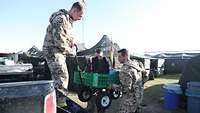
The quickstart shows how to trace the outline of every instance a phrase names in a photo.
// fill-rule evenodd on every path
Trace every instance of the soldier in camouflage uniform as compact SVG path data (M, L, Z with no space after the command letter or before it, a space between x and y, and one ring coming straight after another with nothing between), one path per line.
M66 55L74 55L75 53L72 48L74 47L74 42L71 33L73 25L73 22L81 19L83 15L84 11L84 2L77 2L75 3L74 3L69 11L67 11L64 9L62 9L52 14L49 20L50 23L47 28L46 33L46 34L43 45L43 50L44 56L46 60L51 73L52 78L54 81L54 85L56 89L57 90L66 96L67 92L68 84L69 80L69 76L67 66L65 61Z
M147 74L146 73L146 72L139 62L138 62L135 60L130 60L129 57L128 52L126 49L122 49L117 52L119 53L118 58L119 62L123 64L120 70L119 77L121 85L122 96L121 103L120 101L119 113L136 113L141 112L141 108L140 105L142 101L143 93L143 82L144 84L143 75Z

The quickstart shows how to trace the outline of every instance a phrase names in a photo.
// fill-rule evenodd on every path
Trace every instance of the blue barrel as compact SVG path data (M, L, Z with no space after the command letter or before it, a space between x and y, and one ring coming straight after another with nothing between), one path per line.
M187 87L186 94L188 98L187 99L187 113L200 113L200 82L188 82Z
M180 104L180 97L182 93L182 91L180 87L180 85L176 84L166 84L162 87L165 89L164 102L164 108L170 110L178 108L178 107Z

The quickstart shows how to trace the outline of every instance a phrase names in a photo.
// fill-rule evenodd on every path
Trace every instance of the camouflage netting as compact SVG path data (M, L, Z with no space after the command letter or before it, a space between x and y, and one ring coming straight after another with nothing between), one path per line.
M182 73L182 77L181 75L179 82L183 90L185 90L187 87L187 82L193 81L200 82L200 55L198 56L197 56L193 58L192 58L189 60L188 61Z
M118 50L120 49L117 43L113 43L109 38L107 35L104 35L100 41L94 46L92 48L81 51L77 53L78 56L87 55L94 55L95 51L97 48L101 48L104 52L106 54L107 54L106 51L107 53L110 49L112 47L114 51L114 55L116 55Z

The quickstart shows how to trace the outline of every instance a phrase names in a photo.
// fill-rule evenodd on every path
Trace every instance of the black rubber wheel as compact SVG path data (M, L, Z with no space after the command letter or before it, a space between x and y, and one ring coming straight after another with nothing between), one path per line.
M91 99L92 95L92 90L88 88L85 88L81 89L78 93L78 97L80 101L85 102L89 101Z
M109 107L111 105L112 99L111 99L109 94L105 92L101 92L98 96L97 94L96 101L96 105L98 109L105 109Z
M117 99L121 96L121 92L117 90L111 90L110 93L110 97L113 99Z

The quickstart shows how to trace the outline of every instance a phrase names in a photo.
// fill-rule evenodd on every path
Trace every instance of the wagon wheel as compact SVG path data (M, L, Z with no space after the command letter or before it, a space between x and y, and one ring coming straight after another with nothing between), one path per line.
M121 92L117 90L111 90L110 93L111 98L113 99L117 99L121 96Z
M88 88L85 88L81 89L78 93L78 97L80 101L85 102L89 101L91 99L92 95L92 90Z
M111 104L112 101L109 94L105 92L100 93L98 96L97 94L96 101L96 106L100 109L104 109L108 108Z

